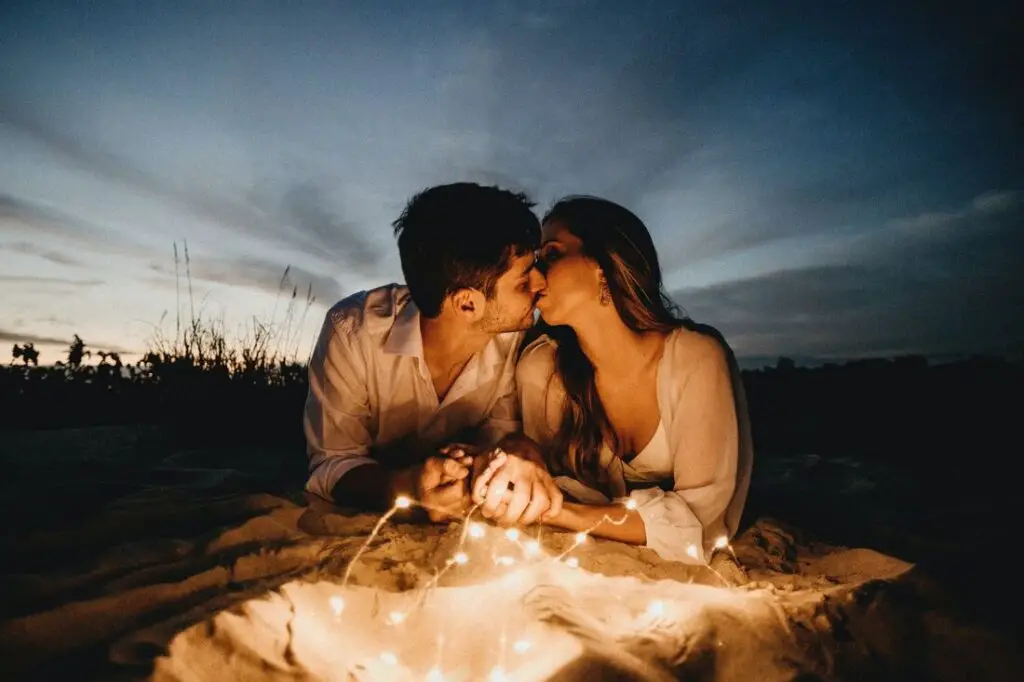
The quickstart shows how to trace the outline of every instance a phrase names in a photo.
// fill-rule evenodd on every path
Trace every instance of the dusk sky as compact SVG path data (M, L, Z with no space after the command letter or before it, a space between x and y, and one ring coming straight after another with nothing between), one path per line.
M398 2L30 2L3 2L0 18L0 330L5 363L14 342L34 341L48 363L76 332L92 347L141 352L158 327L173 336L176 300L173 246L188 241L195 309L240 336L253 317L282 322L286 301L277 301L283 270L302 293L310 283L317 301L290 343L304 360L327 306L349 293L402 278L390 225L410 195L431 184L470 180L528 191L540 213L564 193L596 193L633 209L652 230L672 296L693 318L719 327L742 358L839 358L899 354L1020 353L1024 347L1024 85L1024 21L1016 3L850 2Z

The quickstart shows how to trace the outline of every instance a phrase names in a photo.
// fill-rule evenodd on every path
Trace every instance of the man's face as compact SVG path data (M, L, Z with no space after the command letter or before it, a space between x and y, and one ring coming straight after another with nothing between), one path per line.
M497 333L529 329L534 323L534 308L538 293L545 288L545 279L541 272L536 268L534 255L530 253L512 258L510 268L497 280L493 297L487 300L484 314L479 323L481 331Z

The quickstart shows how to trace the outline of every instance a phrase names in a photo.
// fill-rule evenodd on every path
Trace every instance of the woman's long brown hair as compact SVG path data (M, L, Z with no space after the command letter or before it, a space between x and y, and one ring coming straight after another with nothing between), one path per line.
M604 273L614 306L627 327L638 332L656 331L665 333L694 325L663 292L662 275L652 238L645 224L629 210L611 201L591 196L574 196L559 200L544 217L543 222L558 222L581 241L583 254L597 263ZM573 475L586 484L608 493L607 476L600 462L600 451L605 442L620 456L620 445L597 393L594 367L583 351L572 327L545 325L543 331L557 342L556 369L564 384L566 397L561 425L548 454L553 471Z

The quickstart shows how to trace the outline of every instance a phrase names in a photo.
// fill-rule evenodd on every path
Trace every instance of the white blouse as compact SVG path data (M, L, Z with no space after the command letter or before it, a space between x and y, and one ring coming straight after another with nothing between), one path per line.
M705 332L679 328L668 336L657 370L657 394L660 422L653 439L628 464L605 447L600 459L608 472L613 499L567 475L554 478L564 492L585 504L623 503L631 497L645 525L647 545L665 559L705 564L719 538L731 539L737 531L749 488L753 456L748 414L738 366L730 349L713 329ZM565 389L555 371L556 342L545 335L531 344L523 352L516 371L524 431L548 453L561 422ZM715 468L709 479L697 485L676 485L676 481L684 480L694 452L714 452Z

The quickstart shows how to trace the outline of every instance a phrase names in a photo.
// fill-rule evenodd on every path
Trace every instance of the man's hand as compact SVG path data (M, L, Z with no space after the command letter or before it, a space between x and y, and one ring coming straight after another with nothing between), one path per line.
M562 508L562 494L545 468L535 459L497 449L483 471L475 472L472 488L472 502L481 506L481 513L502 526L528 525L558 515Z
M467 457L438 456L440 457L429 457L420 465L416 467L414 479L417 499L426 511L430 521L435 523L448 520L453 517L461 516L470 507L470 497L468 487L469 465L472 460Z

